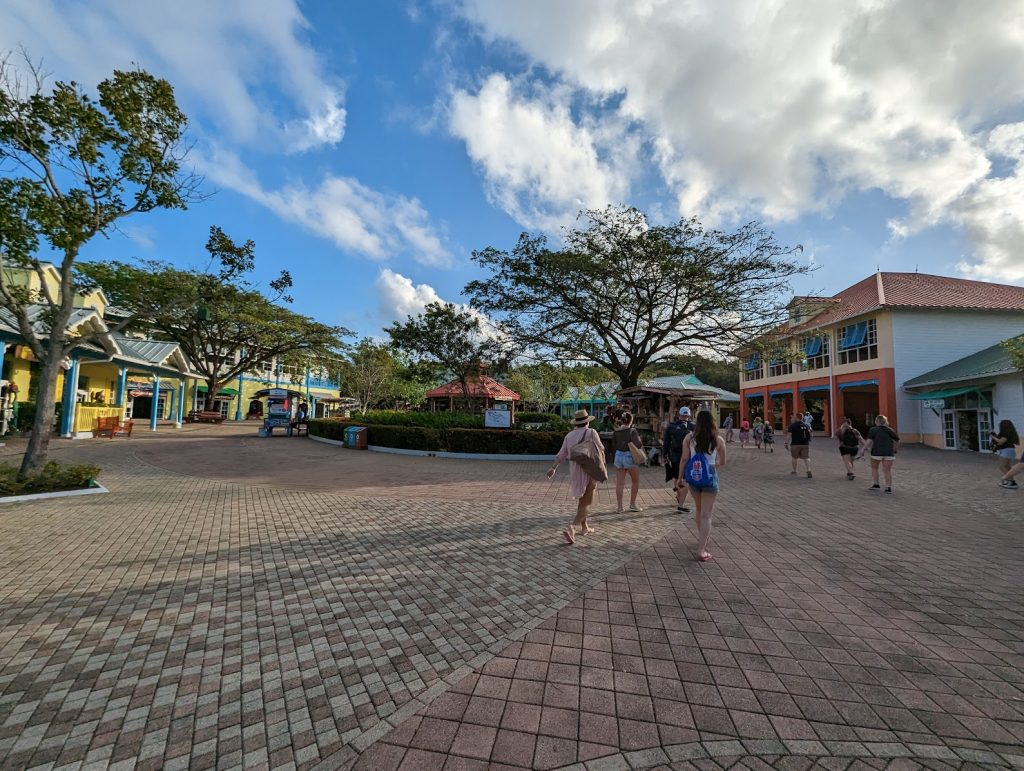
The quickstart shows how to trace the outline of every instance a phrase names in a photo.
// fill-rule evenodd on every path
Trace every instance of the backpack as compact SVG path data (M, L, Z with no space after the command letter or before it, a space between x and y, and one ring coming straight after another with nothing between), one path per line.
M713 488L716 482L715 469L711 464L711 460L708 454L698 451L694 442L692 453L685 466L683 476L686 483L697 490Z
M798 425L794 440L799 439L801 443L809 443L812 436L810 430L805 423L801 422Z
M847 447L858 447L857 432L854 428L848 428L844 433L842 439L842 444Z

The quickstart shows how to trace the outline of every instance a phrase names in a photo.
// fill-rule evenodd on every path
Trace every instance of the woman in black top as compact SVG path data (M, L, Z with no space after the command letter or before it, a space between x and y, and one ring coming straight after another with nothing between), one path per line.
M834 436L839 442L839 452L846 468L847 479L852 481L855 477L853 462L860 454L864 445L863 437L853 426L851 420L847 416Z
M639 489L639 470L630 450L630 444L634 445L638 450L643 451L643 443L638 431L633 424L633 416L629 411L624 411L615 419L615 430L613 435L614 463L616 470L616 488L617 510L620 514L624 511L623 498L626 474L630 476L631 482L629 511L638 512L642 510L637 503L637 497Z
M875 424L869 431L863 454L869 454L873 483L871 489L880 489L879 480L879 465L883 468L886 484L885 493L892 493L892 468L900 438L888 423L887 417L879 414L875 419Z
M1000 421L999 430L991 434L993 452L999 459L1000 475L1004 476L1012 467L1017 459L1016 446L1021 441L1012 421L1004 419ZM1009 487L1016 487L1016 482L1012 483Z

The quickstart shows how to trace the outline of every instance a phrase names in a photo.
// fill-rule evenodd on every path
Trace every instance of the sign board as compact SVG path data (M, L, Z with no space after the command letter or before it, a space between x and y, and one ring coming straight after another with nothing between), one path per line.
M511 424L511 411L506 409L489 409L485 411L485 428L510 428Z
M945 399L932 399L930 400L922 400L922 406L927 409L934 409L932 410L943 409L945 406Z

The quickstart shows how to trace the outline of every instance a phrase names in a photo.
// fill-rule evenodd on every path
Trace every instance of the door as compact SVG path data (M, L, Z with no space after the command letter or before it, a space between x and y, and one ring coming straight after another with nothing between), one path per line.
M991 410L986 409L978 410L977 417L977 426L979 441L979 451L985 453L991 453L990 436L992 432L992 425Z
M979 447L978 426L978 410L958 410L957 415L957 449L963 451L978 451Z
M946 449L956 449L956 431L955 416L953 410L945 410L942 414L942 422L944 445Z

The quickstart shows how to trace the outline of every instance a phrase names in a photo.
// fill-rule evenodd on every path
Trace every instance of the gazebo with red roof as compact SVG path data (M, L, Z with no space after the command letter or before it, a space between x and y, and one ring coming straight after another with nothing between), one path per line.
M520 400L520 395L487 375L481 375L467 379L469 398L474 407L481 407L485 410L491 408L498 402L511 402L512 420L515 420L515 403ZM465 399L461 382L457 379L426 392L426 398L432 410L454 410L455 401Z

